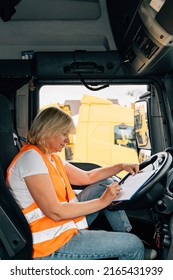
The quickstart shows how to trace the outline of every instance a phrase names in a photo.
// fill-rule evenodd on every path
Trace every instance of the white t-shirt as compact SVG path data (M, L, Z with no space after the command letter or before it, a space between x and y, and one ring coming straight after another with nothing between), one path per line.
M46 165L41 156L37 151L33 150L30 150L26 151L19 157L10 170L10 174L8 182L9 183L8 187L12 194L15 199L21 208L24 208L28 206L32 203L34 202L34 201L28 189L24 179L25 177L38 174L48 174L48 170ZM61 159L64 165L67 164L65 160Z

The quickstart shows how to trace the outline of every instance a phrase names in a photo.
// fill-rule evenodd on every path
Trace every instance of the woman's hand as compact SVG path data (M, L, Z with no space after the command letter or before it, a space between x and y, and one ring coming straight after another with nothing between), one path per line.
M126 164L126 163L122 165L123 170L127 171L127 172L132 174L133 176L139 172L139 164Z
M104 192L100 198L101 201L105 204L104 207L108 206L119 194L121 190L121 189L117 182L115 182L107 186Z

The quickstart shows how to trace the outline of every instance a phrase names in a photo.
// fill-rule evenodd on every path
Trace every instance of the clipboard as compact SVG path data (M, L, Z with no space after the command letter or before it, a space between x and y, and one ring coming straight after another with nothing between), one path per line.
M121 189L121 191L117 198L113 200L113 202L120 201L128 200L132 199L137 192L153 177L156 172L156 170L152 170L148 171L141 171L134 176L130 175L132 174L127 174L118 184L120 185Z

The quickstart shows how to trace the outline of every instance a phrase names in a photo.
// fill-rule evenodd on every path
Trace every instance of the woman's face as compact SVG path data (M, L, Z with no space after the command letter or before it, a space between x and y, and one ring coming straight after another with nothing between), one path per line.
M49 151L50 153L61 152L62 150L65 146L65 145L69 143L69 131L65 131L67 132L63 132L55 136L51 136L53 137L48 138L46 142L49 149Z

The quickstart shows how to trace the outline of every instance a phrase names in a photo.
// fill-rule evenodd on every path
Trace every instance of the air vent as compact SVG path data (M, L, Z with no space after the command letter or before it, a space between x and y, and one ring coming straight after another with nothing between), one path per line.
M145 58L150 59L159 49L159 48L149 37L142 28L140 28L134 39L134 43L136 47Z
M148 39L146 43L145 43L141 49L140 49L144 56L149 59L158 51L159 47L155 44L154 43L151 39Z

